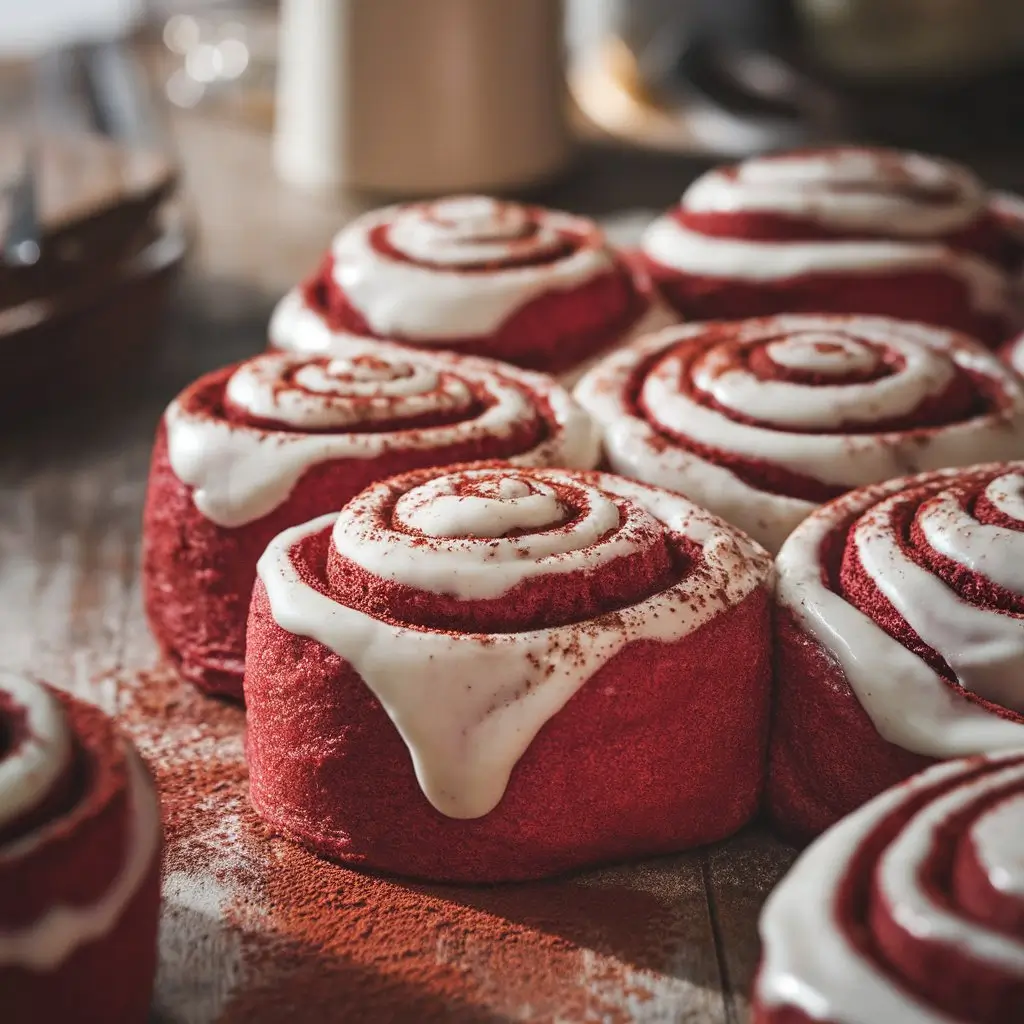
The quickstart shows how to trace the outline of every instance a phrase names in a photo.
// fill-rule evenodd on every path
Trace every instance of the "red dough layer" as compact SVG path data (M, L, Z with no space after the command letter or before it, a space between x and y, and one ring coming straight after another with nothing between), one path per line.
M251 796L258 811L276 828L322 855L350 864L429 879L474 882L535 878L586 865L674 851L723 838L743 825L755 811L762 783L770 670L767 595L762 588L678 643L635 642L602 667L541 730L515 767L502 801L485 817L463 820L445 817L428 802L415 778L408 749L375 696L349 664L314 640L289 634L274 622L263 583L257 581L249 624L246 690L249 707L247 747ZM319 536L302 571L311 583L324 577L328 530Z
M410 469L448 463L510 457L529 450L546 436L542 419L505 439L476 439L435 450L390 450L376 458L339 459L319 464L306 471L286 500L266 516L237 528L224 528L206 518L195 506L191 488L176 477L168 458L166 428L160 424L152 457L144 515L143 583L146 612L153 632L165 655L176 664L184 677L206 692L242 700L246 619L258 560L271 539L287 528L338 509L372 482ZM213 393L220 392L235 367L229 367L204 377L203 387Z
M738 319L783 313L845 313L884 315L957 329L995 346L1005 339L1010 328L1004 316L977 310L967 287L961 280L937 270L897 270L862 272L809 273L787 278L772 278L764 281L682 273L644 256L644 264L659 293L686 319ZM810 222L768 214L698 214L679 209L672 215L689 230L708 236L760 242L856 240L873 237L831 232ZM993 218L984 218L970 229L936 241L960 251L976 254L1009 272L1021 262L1021 248Z
M773 822L786 837L795 842L805 842L882 791L932 763L930 759L909 752L883 739L847 682L841 667L816 641L804 633L790 612L782 608L776 611L775 630L776 643L775 676L780 683L775 692L767 790L767 801Z
M59 818L52 818L46 838L23 856L18 856L16 842L0 848L0 933L37 921L52 905L87 905L99 899L119 874L129 845L130 829L126 765L120 736L110 719L97 709L58 693L77 743L71 792L64 788L65 805ZM143 882L108 933L77 948L53 970L39 972L0 964L0 1017L11 1024L65 1024L70 1021L142 1023L148 1019L157 955L157 933L160 897L160 858L158 854Z
M648 309L651 298L625 263L613 272L598 276L575 290L552 290L523 305L494 334L472 338L432 339L429 344L391 334L386 339L426 349L451 349L463 354L495 358L525 368L558 374L566 371L619 342ZM333 330L380 338L349 302L333 276L333 258L328 256L315 276L302 286L304 300ZM485 269L466 273L487 273Z

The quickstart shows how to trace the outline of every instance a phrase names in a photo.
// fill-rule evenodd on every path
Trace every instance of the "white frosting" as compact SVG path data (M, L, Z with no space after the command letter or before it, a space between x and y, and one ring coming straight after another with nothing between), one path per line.
M788 154L751 159L734 167L714 169L695 180L681 200L685 210L702 213L771 213L807 220L836 231L883 232L902 237L926 237L949 233L968 226L983 213L986 200L985 188L968 170L937 158L913 153L848 148Z
M467 410L473 403L473 393L464 380L440 374L439 367L393 359L379 360L369 355L335 356L328 363L307 362L285 355L273 354L242 364L229 379L224 393L230 404L253 417L280 422L299 431L336 430L390 420L408 420L429 414L450 414Z
M524 207L481 197L463 197L431 202L389 207L359 217L339 233L332 244L334 278L352 306L376 334L428 343L434 340L447 342L493 334L522 306L547 292L574 290L615 267L615 258L590 220L545 210L534 235L522 235L530 220ZM398 259L377 250L370 239L374 231L383 228L392 247L407 259ZM534 265L491 268L492 262L538 256L544 261ZM584 239L562 257L553 256L566 237Z
M159 803L153 785L141 760L132 748L125 742L125 753L128 771L128 810L130 825L122 866L108 889L92 904L54 905L40 918L25 926L12 931L0 930L0 967L11 966L36 971L51 971L78 949L106 935L115 927L151 869L159 853L161 834ZM6 848L2 856L18 855L45 836L41 831Z
M579 625L484 635L395 626L332 601L303 582L292 563L290 550L303 538L331 528L337 519L327 516L281 534L270 545L258 565L275 621L286 631L317 640L352 665L385 708L408 747L419 783L427 799L442 813L457 818L479 817L494 809L504 793L510 773L539 730L590 677L627 645L642 640L678 641L770 581L771 565L764 552L738 532L682 498L603 474L589 477L585 488L599 490L615 505L637 504L637 522L649 517L698 544L703 552L702 570L615 614L590 620L582 633ZM573 475L553 470L531 474L531 480L580 486ZM529 536L530 558L546 559L541 533ZM560 557L587 560L587 531L582 532L578 552L566 552ZM458 588L463 589L462 575L473 570L468 554L458 566ZM501 519L492 507L485 515L495 530ZM439 561L434 567L438 573L452 572L452 564ZM523 577L499 567L507 581ZM506 500L520 502L519 487ZM455 516L450 523L459 532L462 524Z
M747 531L770 550L776 551L795 526L815 508L813 502L760 491L725 468L665 442L673 434L753 460L766 462L838 488L851 488L920 470L1015 458L1024 452L1024 389L991 353L945 330L876 317L856 316L788 315L739 322L727 340L746 348L761 346L786 369L823 373L858 372L880 349L901 355L905 365L879 380L856 384L816 385L761 379L744 367L722 370L729 351L710 350L693 365L693 382L715 397L722 409L702 405L680 387L684 360L670 350L692 339L697 343L709 328L701 323L667 329L610 355L581 381L574 394L602 428L608 461L617 473L683 493ZM932 429L927 440L913 432L843 434L843 423L890 419L907 413L948 385L954 366L991 380L993 391L1007 396L1007 409ZM656 360L642 385L641 395L653 420L636 415L631 399L636 372ZM737 413L758 420L752 424L732 418Z
M975 761L939 765L887 791L835 825L806 850L766 902L760 921L763 959L754 997L767 1008L793 1007L812 1018L840 1024L878 1024L891 1021L901 1024L953 1024L953 1019L939 1009L928 1006L857 949L836 923L841 885L851 869L854 856L883 820L923 792L964 779L962 786L924 806L883 854L878 877L888 905L899 922L923 941L953 944L971 955L1020 973L1024 946L955 914L928 898L920 884L920 863L940 825L957 806L969 805L983 792L1024 783L1024 769L1018 755L992 759L977 783L970 780L980 768Z
M486 360L422 352L383 343L352 343L346 356L337 356L326 369L309 370L306 377L290 378L295 387L278 390L273 384L315 358L285 353L269 353L253 358L236 371L227 387L227 395L258 418L283 419L297 429L344 429L355 424L420 415L434 409L447 413L465 406L472 386L489 396L490 404L476 417L447 425L400 430L311 433L276 431L234 424L204 412L190 413L180 399L172 403L165 416L170 464L177 477L192 488L195 506L207 518L223 527L238 527L268 514L285 501L302 475L312 466L335 459L371 459L390 451L420 451L446 447L476 438L505 438L518 424L533 417L536 404L546 400L552 420L550 436L535 447L510 459L517 464L591 468L600 457L600 443L590 418L550 378ZM378 369L352 376L353 360L369 359ZM367 392L378 387L379 398L368 403ZM390 375L380 364L396 367Z
M951 817L958 812L969 812L981 799L999 792L1010 783L1024 783L1024 767L1017 766L959 786L948 793L931 801L912 817L881 855L875 875L881 898L885 900L897 924L921 942L941 945L961 952L966 956L1024 976L1024 942L1010 938L971 920L942 905L920 883L929 854L941 839ZM1024 841L1024 834L1018 834L1018 842Z
M974 308L985 313L1008 315L1011 309L1008 280L1003 271L979 256L934 242L882 241L877 240L812 242L744 240L705 235L688 229L671 216L662 216L655 221L645 234L643 249L652 260L677 272L698 276L759 281L777 281L811 274L888 273L934 270L958 279L967 290Z
M389 490L386 484L368 489L351 501L339 515L332 535L336 551L376 576L424 590L467 600L496 598L529 578L569 572L594 572L600 565L650 546L662 532L658 521L636 504L619 502L595 489L571 484L571 478L552 477L571 490L587 511L563 525L566 514L551 483L503 474L496 486L493 470L480 470L439 477L405 494L394 507L395 529L379 525L379 511ZM423 537L446 538L444 545L424 543ZM503 534L517 529L531 532L507 538Z
M836 524L854 514L864 517L852 536L866 571L915 631L947 661L963 685L1008 707L1024 708L1024 618L971 606L904 556L891 541L891 531L880 523L889 498L915 481L900 479L842 497L821 509L797 527L778 555L778 598L809 634L839 662L848 683L883 738L909 751L936 758L950 758L1024 747L1024 725L1000 717L969 701L929 666L823 582L819 551ZM971 539L963 541L949 533L965 529L958 517L950 521L931 504L925 512L929 530L948 534L941 543L946 554L965 565L989 566L990 560L981 561ZM949 470L934 476L955 486L961 474ZM985 529L974 522L969 531ZM1021 541L1016 537L1009 557Z
M969 836L975 857L985 873L989 884L997 891L1017 900L1024 900L1024 794L1019 794L1002 800L979 817L970 827Z
M70 735L62 707L56 697L43 686L26 678L5 672L0 675L0 688L11 700L13 709L22 711L25 717L25 733L18 745L5 754L0 751L0 827L10 824L39 805L53 788L67 767L72 748Z
M1014 339L1009 345L1007 351L1008 360L1012 368L1019 374L1024 376L1024 333Z
M876 234L884 238L764 241L711 236L689 229L668 213L654 221L644 234L643 249L653 261L684 274L761 281L777 280L812 274L938 270L962 281L978 310L1008 314L1012 303L1006 273L982 257L943 245L940 237L968 226L984 212L986 197L981 184L965 170L927 156L841 148L827 153L795 154L751 160L736 167L713 170L697 180L680 200L683 210L698 213L766 213L798 218L837 232Z

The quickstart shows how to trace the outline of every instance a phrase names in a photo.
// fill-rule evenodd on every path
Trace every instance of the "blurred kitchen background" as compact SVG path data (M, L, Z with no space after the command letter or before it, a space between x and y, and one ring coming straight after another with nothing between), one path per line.
M12 418L71 395L113 393L115 404L148 390L132 383L147 364L161 396L201 369L259 349L270 303L314 266L333 233L352 215L388 199L468 190L520 195L600 217L617 240L629 244L652 212L674 201L697 172L712 163L765 149L861 139L942 152L966 161L997 186L1024 187L1024 4L1019 0L422 0L296 0L204 3L192 0L0 0L0 416Z

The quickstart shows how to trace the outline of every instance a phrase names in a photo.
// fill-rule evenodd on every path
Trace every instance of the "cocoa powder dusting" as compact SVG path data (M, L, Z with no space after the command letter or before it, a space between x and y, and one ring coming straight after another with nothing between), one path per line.
M162 966L156 1005L174 1000L174 1019L246 1024L263 1021L368 1022L598 1021L612 1023L642 1020L702 1019L705 1005L718 1020L722 1005L698 855L685 855L548 882L490 887L432 886L364 874L335 866L270 833L249 807L243 746L244 714L241 708L203 698L165 668L122 679L121 720L151 764L162 794L167 838Z

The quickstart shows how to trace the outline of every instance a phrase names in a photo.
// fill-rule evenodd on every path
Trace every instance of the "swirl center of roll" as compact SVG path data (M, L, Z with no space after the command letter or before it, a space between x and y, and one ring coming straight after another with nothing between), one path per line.
M537 258L561 252L566 241L552 225L537 220L527 207L483 197L470 196L453 198L410 206L397 213L387 229L387 241L394 250L410 260L422 264L464 268Z
M276 424L300 431L343 430L365 425L416 419L433 415L449 418L472 410L475 400L467 382L416 361L390 360L363 355L346 358L306 358L283 354L271 354L243 365L230 376L225 391L226 404L248 420Z
M880 360L876 350L856 339L841 334L824 331L809 331L795 333L767 344L765 350L772 363L786 371L797 371L808 374L842 378L869 376L877 370Z
M662 524L642 506L606 492L591 481L558 472L499 468L463 469L438 476L431 473L418 479L398 478L370 488L345 506L334 526L328 569L335 590L351 592L355 576L367 574L360 586L363 594L383 581L411 594L430 594L433 607L443 599L449 621L461 621L473 603L505 602L490 610L490 619L508 624L529 616L543 605L564 615L596 614L596 607L648 592L671 573L673 560ZM424 621L426 605L417 597L406 600L392 589L387 600L389 615L401 608L416 621ZM512 592L525 595L529 591L534 611L503 599ZM463 611L450 606L465 603Z
M464 538L494 538L531 533L560 526L566 522L567 512L553 488L538 481L530 481L520 478L503 477L496 479L488 478L459 482L450 478L434 481L403 496L395 506L394 521L410 531L433 537Z

